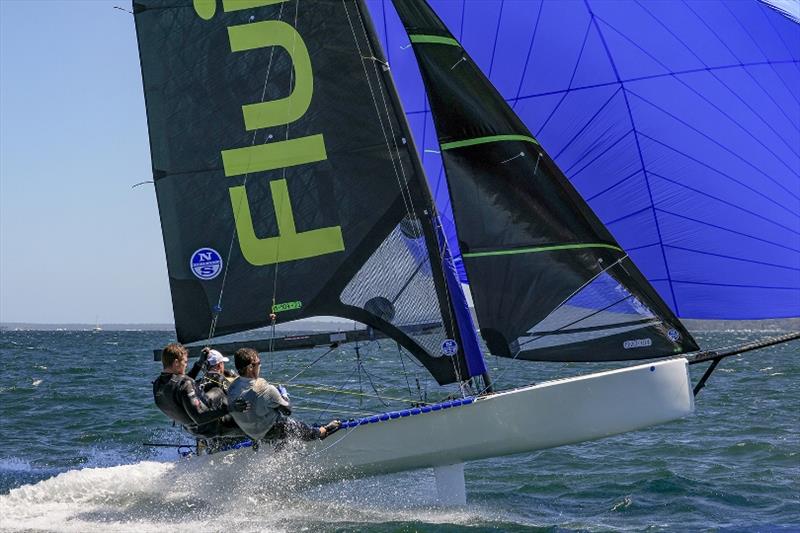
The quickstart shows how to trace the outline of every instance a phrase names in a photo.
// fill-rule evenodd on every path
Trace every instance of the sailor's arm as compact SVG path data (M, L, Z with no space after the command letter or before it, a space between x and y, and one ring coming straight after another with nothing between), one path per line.
M208 358L209 348L205 347L201 352L201 355L191 368L186 374L188 376L193 379L196 379L200 372L203 368Z
M192 380L185 380L181 385L181 399L185 410L189 417L198 425L206 423L217 419L228 413L227 407L223 405L217 408L212 408L204 393L196 387Z

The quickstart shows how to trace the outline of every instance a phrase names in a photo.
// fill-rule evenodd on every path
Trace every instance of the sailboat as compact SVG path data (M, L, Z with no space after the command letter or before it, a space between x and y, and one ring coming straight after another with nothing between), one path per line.
M723 357L800 337L795 333L724 351L700 352L696 341L439 17L423 0L393 1L417 60L432 114L454 219L455 235L448 240L387 61L365 4L360 0L195 0L191 3L166 0L136 0L133 4L142 69L155 186L158 199L178 341L210 344L219 336L323 315L354 320L389 338L418 361L440 385L459 384L459 396L345 421L341 430L325 441L309 445L308 460L325 462L327 475L361 475L434 467L441 495L456 503L464 500L463 465L466 461L526 452L605 437L679 419L694 412L694 397ZM506 390L497 390L483 356L481 339L489 354L513 360L583 362L650 360L645 363ZM459 252L478 320L474 324L454 258ZM693 387L687 366L712 361L701 381ZM253 453L247 441L220 452L234 458ZM308 339L288 339L283 347L307 346ZM324 343L347 342L347 334L322 339ZM214 346L229 354L238 343Z

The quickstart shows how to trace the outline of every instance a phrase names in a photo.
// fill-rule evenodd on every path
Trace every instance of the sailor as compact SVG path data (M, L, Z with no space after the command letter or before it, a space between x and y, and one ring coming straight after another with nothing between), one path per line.
M204 369L206 369L203 376L196 382L205 395L212 410L224 407L233 411L236 407L231 409L228 403L227 392L230 385L238 376L235 372L225 369L225 363L231 360L217 350L205 347L202 352L205 359ZM245 436L230 415L226 415L216 420L202 425L197 428L197 432L201 435L226 437ZM244 402L240 402L239 410L244 410L248 405Z
M203 367L207 356L207 352L195 363L189 373L185 373L188 362L188 352L185 347L178 343L170 343L162 350L162 361L163 371L153 383L153 392L156 405L171 419L185 427L190 432L198 436L209 437L219 435L221 425L233 424L228 413L227 401L212 401L197 384L194 379ZM222 418L227 417L227 421Z
M241 348L234 353L235 365L240 377L233 382L228 391L229 401L246 402L250 407L245 411L232 413L233 418L242 430L254 440L277 440L293 437L308 441L325 438L340 428L340 421L334 420L322 427L312 427L291 417L291 405L284 387L280 390L260 377L261 364L258 352L250 348Z
M225 364L231 360L217 350L205 347L203 351L206 357L206 370L203 376L198 383L207 395L213 394L214 389L219 389L222 393L226 393L231 383L236 379L237 375L235 372L225 369Z

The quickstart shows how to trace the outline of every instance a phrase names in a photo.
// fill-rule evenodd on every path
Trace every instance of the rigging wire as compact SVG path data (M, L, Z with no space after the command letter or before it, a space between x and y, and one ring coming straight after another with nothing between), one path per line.
M384 406L389 406L380 396L380 394L375 386L369 373L363 365L360 353L360 347L357 339L356 341L355 349L356 357L356 362L358 374L359 391L363 397L363 389L361 377L362 371L367 378L377 398ZM361 396L359 399L359 407L362 406Z
M279 237L275 249L275 260L273 268L273 289L272 300L270 310L270 317L272 324L274 338L274 330L277 317L273 309L275 309L278 286L278 277L281 239ZM289 136L292 98L286 107L285 141L289 141ZM276 222L282 219L282 213L285 207L284 204L290 201L288 194L284 195L280 204L275 206L276 210ZM288 84L288 93L291 94L295 76L295 68L290 69ZM296 0L293 24L293 28L297 29L299 14L299 6L300 0ZM296 30L292 36L292 49L290 53L291 57L294 57L297 43L298 32ZM287 167L282 167L281 179L286 181L287 175ZM270 343L270 350L272 351L272 343Z
M363 396L363 387L361 375L361 367L360 360L358 363L357 361L358 380L359 396ZM362 402L360 398L359 399L359 407L362 407ZM356 347L356 352L358 355L358 347Z
M397 343L398 353L400 361L402 366L403 372L407 386L409 395L409 399L413 395L407 371L405 365L401 347L399 343Z
M371 374L363 366L361 363L360 368L363 370L364 374L367 378L372 389L375 393L376 398L385 406L388 407L389 405L381 396L373 381Z
M632 294L628 294L628 295L609 304L588 314L576 319L553 330L553 332L558 332L589 318L605 311L627 300L636 297ZM535 342L546 336L545 334L540 334L537 336L533 336L531 339L519 344L520 348L530 343ZM623 326L631 323L622 323L619 325ZM557 307L553 312L558 309ZM653 318L656 318L654 314Z
M343 388L352 382L353 375L358 369L354 369L342 385L338 388L338 392L344 392ZM333 392L330 397L328 403L325 407L326 409L332 405L333 405L337 394L337 390L333 390ZM317 422L319 422L322 414L321 412L317 418ZM361 402L359 402L359 407L361 407Z
M346 15L356 49L360 58L366 81L373 103L390 160L392 164L395 176L398 182L406 213L411 220L415 211L407 179L405 179L405 171L399 153L396 149L398 162L395 162L395 154L392 150L392 144L386 130L384 123L384 117L381 113L365 61L370 56L365 56L359 43L346 1L342 0L342 4ZM386 119L391 129L391 119L388 106L384 105L386 115ZM368 35L364 28L364 36ZM367 36L366 41L369 46L369 40ZM398 174L398 166L401 168ZM380 81L380 76L378 73L378 78ZM372 55L374 58L374 50ZM394 135L393 128L392 135Z
M366 393L361 393L344 389L348 382L346 382L344 386L336 388L320 385L297 384L297 382L291 386L311 390L317 390L325 392L330 392L343 395L362 396L368 398L374 398L373 395ZM416 403L414 400L384 396L383 398L394 401L411 404ZM350 377L355 373L355 369Z
M417 211L414 205L408 178L402 161L402 157L391 118L391 114L383 86L380 82L381 76L376 63L384 64L384 69L388 69L388 65L379 61L373 61L373 69L378 82L378 92L381 98L387 122L391 135L391 142L387 136L383 123L383 118L367 71L365 59L375 58L375 52L369 39L363 18L359 17L362 33L365 37L366 43L371 52L371 56L366 56L361 50L345 0L342 1L354 41L364 68L366 80L374 103L389 154L393 163L396 155L400 171L400 175L395 174L405 201L405 195L406 191L409 197L408 202L411 209L406 204L406 210L409 220L414 220ZM439 309L440 316L444 319L449 319L450 332L455 336L457 332L457 324L450 305L446 305L446 310ZM433 224L440 224L435 205L432 201L430 208L432 212L430 216ZM437 258L440 268L445 268L440 242L436 247L439 254ZM461 375L455 358L451 358L456 378L461 381ZM449 289L445 283L442 289L447 296L448 303L452 301ZM433 237L438 244L439 240L434 226L434 233ZM422 252L422 243L414 242L418 249ZM431 261L430 253L425 249L427 261ZM428 214L427 208L424 214ZM422 179L426 179L423 174Z
M326 356L332 352L339 347L339 343L334 343L328 350L318 357L311 363L306 366L301 370L287 380L287 383L291 383L295 379L313 366Z

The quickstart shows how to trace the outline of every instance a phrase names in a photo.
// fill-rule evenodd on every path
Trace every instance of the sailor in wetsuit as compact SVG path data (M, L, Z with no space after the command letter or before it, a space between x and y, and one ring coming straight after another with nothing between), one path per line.
M219 390L223 393L227 394L230 383L238 377L236 373L230 370L225 370L225 363L231 360L227 357L223 356L219 351L214 349L204 348L203 350L206 356L206 371L198 383L207 395L212 394L215 389Z
M215 349L203 348L203 355L206 359L204 375L196 383L205 395L210 406L214 409L225 407L233 411L236 407L231 409L228 403L227 392L230 385L238 376L233 372L224 368L224 363L230 360ZM211 435L231 437L245 435L236 424L232 416L227 415L199 427L199 432L204 435ZM242 402L239 409L246 409L246 403Z
M184 374L188 363L188 351L180 344L171 342L162 352L163 371L153 383L153 392L156 405L170 418L183 426L194 435L202 437L213 437L225 432L225 427L233 427L239 432L228 413L228 406L224 393L215 398L209 398L197 384L194 379L202 368L208 352L204 353L188 374Z
M322 427L311 427L302 422L290 417L291 405L285 390L281 391L260 377L260 359L258 353L250 348L242 348L235 352L235 364L240 376L231 385L228 391L229 401L239 403L247 402L249 408L241 412L233 412L232 416L241 429L254 440L279 440L288 437L294 437L307 441L325 438L340 428L340 422L335 420Z

